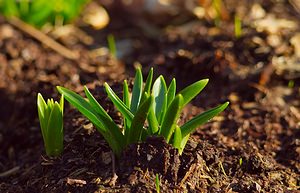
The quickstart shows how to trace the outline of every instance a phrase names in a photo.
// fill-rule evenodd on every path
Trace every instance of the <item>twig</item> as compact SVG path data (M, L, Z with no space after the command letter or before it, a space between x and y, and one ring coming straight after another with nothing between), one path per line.
M58 53L63 56L67 58L72 60L76 60L79 58L79 54L72 51L57 42L45 34L26 23L17 18L13 17L7 21L9 22L9 23L28 34L42 43Z
M11 175L17 172L20 168L21 167L17 166L13 168L2 173L0 173L0 179L2 177L6 177Z

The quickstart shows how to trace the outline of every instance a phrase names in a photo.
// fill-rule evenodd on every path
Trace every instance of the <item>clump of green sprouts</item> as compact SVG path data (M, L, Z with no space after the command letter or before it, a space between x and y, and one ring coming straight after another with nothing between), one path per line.
M116 155L119 156L124 149L130 144L145 140L149 136L160 136L164 137L165 141L178 149L181 155L191 133L200 126L224 110L229 105L228 101L222 104L201 114L198 115L182 125L178 125L178 121L183 108L195 97L197 96L208 83L208 79L200 80L185 88L176 94L176 81L174 78L168 87L163 76L159 76L152 85L153 73L153 69L150 70L144 84L142 73L139 67L136 72L132 93L129 92L127 81L124 79L123 90L123 97L120 99L107 83L104 84L105 89L108 96L123 117L123 125L121 129L119 127L96 100L87 87L84 88L86 99L72 91L60 86L57 87L58 91L64 95L65 99L81 112L85 117L89 119L103 136Z
M38 115L43 139L46 152L47 156L58 156L62 153L63 149L63 117L64 101L64 97L62 94L62 96L59 103L55 101L52 99L47 99L47 104L40 93L38 93L37 99Z
M0 13L7 17L17 17L24 21L37 27L41 27L47 23L51 23L56 25L59 24L64 24L69 22L79 15L83 8L85 4L89 3L89 0L57 0L53 1L49 0L0 0Z

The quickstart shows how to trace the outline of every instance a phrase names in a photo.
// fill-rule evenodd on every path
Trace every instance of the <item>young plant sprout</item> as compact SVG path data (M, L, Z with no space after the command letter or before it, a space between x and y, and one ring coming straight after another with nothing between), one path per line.
M108 47L111 55L115 58L117 58L117 52L115 39L113 35L111 34L110 33L107 37Z
M153 68L149 72L145 84L143 82L143 76L140 68L137 68L131 96L129 92L127 81L124 79L123 92L123 96L122 101L106 82L104 86L108 96L115 106L123 116L123 127L121 130L118 126L91 94L86 86L84 89L87 100L74 92L59 86L57 88L59 92L65 96L66 100L72 104L76 108L94 124L97 129L103 136L118 157L123 149L130 144L145 140L149 136L163 136L167 143L171 144L178 149L181 155L191 133L197 128L224 110L228 106L229 102L225 103L207 111L193 118L184 124L179 126L177 123L183 107L188 104L191 100L199 94L208 82L208 78L196 82L176 94L176 81L174 78L168 87L167 86L163 76L159 76L152 86L153 72Z
M64 97L62 94L62 96L59 103L55 101L52 99L47 99L47 104L40 93L39 92L37 98L38 114L42 135L47 156L58 156L62 153L63 149L63 115L64 101Z
M66 23L71 22L74 18L78 16L82 10L85 4L89 3L89 0L58 0L54 1L44 0L0 0L0 13L7 17L17 17L24 21L37 27L41 27L47 23L57 24L58 23Z
M155 183L156 189L156 193L160 193L160 180L158 174L156 174Z
M235 36L236 38L240 38L242 34L242 23L240 17L237 15L235 15L234 20L234 28Z

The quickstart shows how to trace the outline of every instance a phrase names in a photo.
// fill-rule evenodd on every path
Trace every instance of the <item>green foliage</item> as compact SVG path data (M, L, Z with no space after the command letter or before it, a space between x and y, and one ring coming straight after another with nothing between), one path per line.
M46 150L46 154L49 156L58 156L62 153L63 149L63 115L64 102L64 98L63 94L62 96L59 103L55 101L52 99L47 99L47 104L40 93L38 93L37 99L38 113L42 135L44 141L44 145Z
M108 47L111 54L114 58L117 58L117 50L114 36L111 34L110 33L107 37Z
M237 15L235 15L234 20L234 28L235 36L236 38L240 38L242 34L242 23L240 17Z
M176 95L176 81L174 78L168 87L163 76L159 76L154 82L152 87L153 69L150 70L145 84L143 84L143 77L140 67L136 72L131 98L130 97L127 81L124 81L123 90L123 96L122 101L106 82L104 86L108 96L123 117L123 129L119 128L109 115L105 111L90 93L86 87L84 87L87 100L72 91L59 86L57 88L60 93L64 95L67 100L85 116L91 121L108 142L115 154L119 156L121 152L127 145L144 140L148 136L163 136L167 143L171 144L178 149L181 155L191 133L197 128L221 112L230 104L227 102L203 113L193 118L179 127L178 122L182 109L186 105L195 97L199 94L208 83L208 79L200 80L185 88Z
M26 22L38 27L42 27L45 24L49 22L53 24L62 23L67 23L73 20L77 16L79 15L83 7L89 0L57 0L53 1L49 0L0 0L0 13L7 17L17 17L21 19Z
M156 193L160 193L160 180L158 174L156 174L155 183L156 189Z
M222 17L221 10L222 12L221 8L222 10L222 0L212 0L212 4L214 9L216 13L216 16L214 20L216 26L219 27L220 25L220 24Z

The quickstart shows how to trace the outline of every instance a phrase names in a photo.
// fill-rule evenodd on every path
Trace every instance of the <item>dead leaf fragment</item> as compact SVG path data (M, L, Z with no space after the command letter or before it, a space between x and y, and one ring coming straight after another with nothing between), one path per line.
M250 16L251 14L251 18L256 19L260 19L264 17L265 17L266 13L264 9L258 4L256 3L252 6Z
M77 179L67 178L67 184L71 185L80 186L86 185L86 181L84 180Z
M291 39L290 42L294 48L294 52L297 57L300 58L300 33L295 34Z
M106 10L102 7L95 3L91 3L84 13L83 16L83 21L91 26L96 29L101 29L107 26L110 20L109 16Z
M258 30L256 31L262 32L264 31L270 34L274 34L278 33L282 30L284 29L295 30L297 27L297 23L291 20L275 18L275 16L271 14L266 17L255 22L254 23L254 27Z

